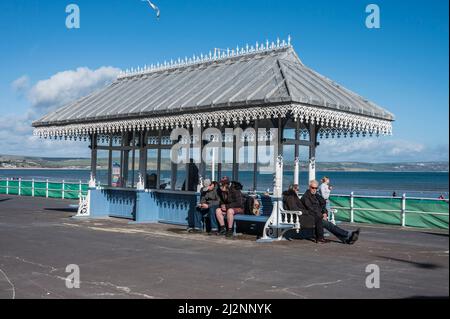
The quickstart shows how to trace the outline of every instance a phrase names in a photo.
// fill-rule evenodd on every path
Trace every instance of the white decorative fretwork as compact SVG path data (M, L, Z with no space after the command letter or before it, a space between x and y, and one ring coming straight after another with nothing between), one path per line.
M86 217L90 216L90 190L87 195L88 196L81 196L80 199L78 210L76 217Z
M188 113L177 115L126 120L119 120L95 123L83 123L60 126L38 127L34 129L34 135L44 138L85 138L92 134L113 134L126 131L147 129L151 130L172 129L182 127L191 127L192 123L196 122L205 127L220 126L239 124L259 119L272 119L280 117L284 118L291 116L302 123L314 123L327 128L328 132L355 134L384 135L392 135L392 122L360 115L298 104L288 104L276 106L264 106L242 109L237 109L198 113Z
M298 234L301 229L300 217L302 216L302 212L288 211L284 210L282 198L283 174L283 170L284 166L283 159L280 155L277 160L275 177L274 182L274 195L273 210L271 215L265 225L263 232L263 236L257 242L271 242L277 240L282 240L287 231L296 230Z

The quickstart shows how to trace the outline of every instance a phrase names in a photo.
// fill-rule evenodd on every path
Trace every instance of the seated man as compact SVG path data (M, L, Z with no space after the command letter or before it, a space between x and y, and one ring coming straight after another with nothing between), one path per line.
M189 225L188 230L189 233L195 233L202 232L203 228L203 216L207 215L210 216L211 225L211 229L217 231L217 222L215 216L215 212L219 204L219 199L217 193L216 187L217 183L213 182L206 178L203 182L203 188L201 192L200 202L196 210L188 212L188 221Z
M208 180L205 180L204 185L205 187L203 191L199 206L200 210L208 215L210 220L211 229L211 233L218 233L218 225L216 215L216 211L220 205L220 199L218 195L217 189L218 185L217 182L212 182Z
M244 213L242 189L243 188L241 184L237 182L233 182L229 188L228 194L226 202L224 201L221 202L221 208L217 209L216 217L219 223L221 229L219 235L225 235L228 237L233 237L233 233L234 217L237 214L242 214ZM225 222L224 218L225 214L227 218L227 229L225 226Z
M315 180L310 182L309 188L302 197L301 201L303 205L314 218L315 220L315 234L317 243L324 243L328 242L324 238L324 228L341 240L344 244L353 244L359 239L360 230L349 232L338 227L334 225L328 221L328 213L326 209L326 202L318 193L319 183Z

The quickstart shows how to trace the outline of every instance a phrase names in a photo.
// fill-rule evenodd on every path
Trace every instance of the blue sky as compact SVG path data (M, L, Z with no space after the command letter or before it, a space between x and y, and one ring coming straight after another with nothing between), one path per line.
M30 122L41 114L104 84L114 78L118 68L127 68L206 52L215 47L224 48L292 36L295 49L304 63L321 73L393 112L397 118L394 127L394 136L380 139L324 141L319 154L321 160L402 161L448 160L449 128L449 42L448 0L421 1L381 0L304 1L296 0L194 0L190 1L154 0L161 10L161 19L157 20L146 4L137 0L5 0L0 2L0 154L52 156L88 156L86 146L44 142L31 138ZM81 8L81 29L70 30L65 27L65 7L74 2ZM366 29L366 5L376 3L381 8L381 29Z

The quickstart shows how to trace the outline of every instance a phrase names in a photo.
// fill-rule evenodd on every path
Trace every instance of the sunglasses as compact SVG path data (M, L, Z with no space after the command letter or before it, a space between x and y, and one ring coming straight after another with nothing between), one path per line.
M317 187L310 187L311 189L316 190L319 188Z

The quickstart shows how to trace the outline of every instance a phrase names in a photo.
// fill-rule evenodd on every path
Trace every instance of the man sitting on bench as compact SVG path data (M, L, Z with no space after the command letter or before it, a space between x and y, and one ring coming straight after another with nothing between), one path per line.
M326 202L318 193L319 183L315 180L310 182L309 189L305 193L299 202L303 205L297 210L303 211L305 208L308 214L312 215L315 220L315 229L316 243L322 244L329 242L324 239L324 228L334 235L345 244L353 245L358 240L360 232L360 229L353 232L349 232L335 225L328 221L328 212L326 209ZM295 194L290 196L296 196Z

